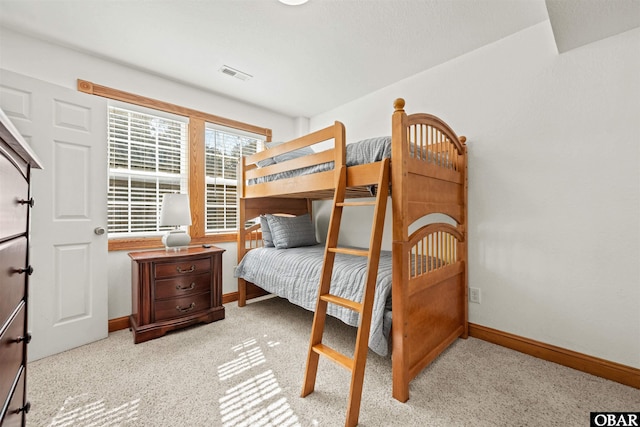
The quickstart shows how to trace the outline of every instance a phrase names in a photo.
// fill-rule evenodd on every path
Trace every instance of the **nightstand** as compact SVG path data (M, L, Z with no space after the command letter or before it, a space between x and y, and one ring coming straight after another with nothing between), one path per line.
M132 260L132 313L130 317L130 324L135 344L162 336L169 331L200 323L208 323L223 319L225 315L225 310L222 304L222 249L213 246L209 248L192 247L177 251L156 250L128 253Z

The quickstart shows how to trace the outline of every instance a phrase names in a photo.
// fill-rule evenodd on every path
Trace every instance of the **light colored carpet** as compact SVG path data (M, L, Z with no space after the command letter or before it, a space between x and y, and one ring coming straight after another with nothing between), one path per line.
M226 320L170 333L161 338L134 345L130 330L111 333L107 339L31 363L28 369L28 397L32 404L28 426L302 426L344 426L350 375L342 368L321 357L315 392L305 398L300 398L312 314L277 298L268 298L239 309L235 303L226 305ZM411 399L403 405L391 397L391 360L369 352L360 417L360 426L588 426L590 411L638 411L640 407L640 390L547 362L473 338L455 343L411 383ZM326 343L345 352L352 348L356 330L332 318L327 324Z

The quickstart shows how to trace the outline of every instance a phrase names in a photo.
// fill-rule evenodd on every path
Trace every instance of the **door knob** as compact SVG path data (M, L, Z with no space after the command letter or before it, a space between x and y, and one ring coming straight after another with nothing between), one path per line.
M97 227L94 229L94 233L97 235L101 235L105 234L105 229L102 227Z

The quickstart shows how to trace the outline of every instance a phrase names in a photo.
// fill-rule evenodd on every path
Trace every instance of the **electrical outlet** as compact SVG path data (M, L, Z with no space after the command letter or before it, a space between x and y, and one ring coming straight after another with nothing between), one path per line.
M481 292L479 288L474 288L470 287L469 290L469 302L480 304L481 300Z

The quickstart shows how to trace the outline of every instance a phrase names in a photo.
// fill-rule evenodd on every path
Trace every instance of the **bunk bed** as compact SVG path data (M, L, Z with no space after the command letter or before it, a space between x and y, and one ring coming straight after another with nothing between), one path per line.
M371 197L375 189L368 185L371 175L380 168L380 162L385 160L391 170L390 194L392 206L392 245L390 253L382 252L379 271L390 269L390 305L388 300L376 303L388 309L381 315L391 319L392 325L382 333L389 334L392 357L393 397L402 402L409 400L409 382L459 337L468 337L467 276L467 160L465 138L457 136L447 124L435 116L422 113L407 115L404 110L404 99L397 99L394 103L389 151L383 149L392 161L381 159L370 163L358 164L347 163L347 149L344 126L339 122L320 130L243 158L239 166L239 224L250 224L250 220L269 214L285 214L296 216L312 213L312 200L332 199L340 170L346 166L347 178L347 198ZM263 247L262 220L255 224L243 227L238 234L238 262L240 266L247 252ZM238 306L245 306L249 289L261 288L261 283L252 283L238 277ZM431 213L446 214L456 225L438 222L416 227L416 221ZM308 148L320 143L333 145L330 149L315 151ZM309 288L317 292L318 282L317 276ZM377 322L374 318L370 348Z

